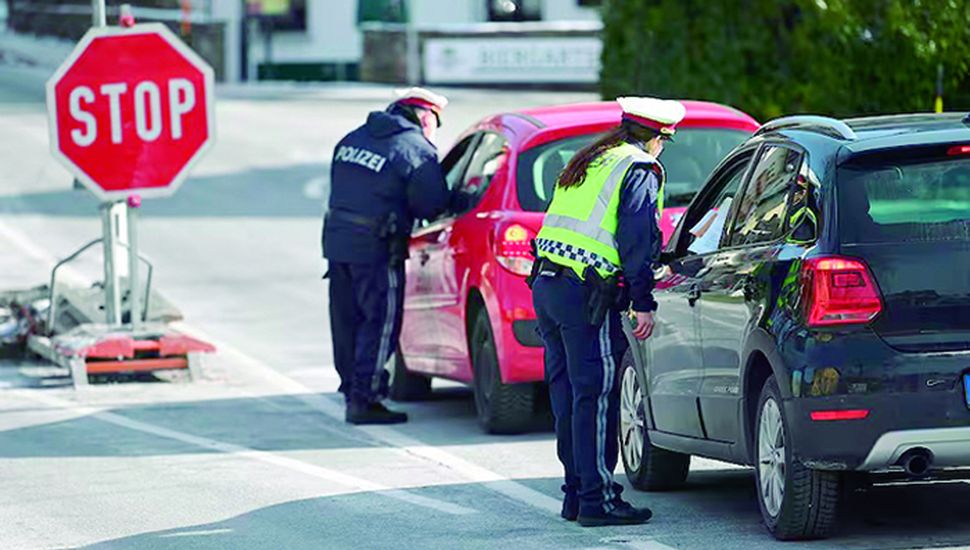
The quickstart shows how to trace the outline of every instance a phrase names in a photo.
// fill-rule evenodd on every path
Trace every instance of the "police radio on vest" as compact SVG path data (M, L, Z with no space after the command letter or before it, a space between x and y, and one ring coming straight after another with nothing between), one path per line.
M105 135L105 129L99 126L99 121L91 109L96 107L98 111L103 112L102 102L106 102L108 110L108 131L112 144L122 144L127 137L123 130L133 116L136 136L142 141L154 142L167 130L172 140L180 140L183 136L183 117L196 107L196 91L192 82L183 78L173 78L161 84L150 80L141 81L131 87L125 82L103 84L96 89L86 86L77 86L69 93L69 109L71 117L82 126L71 130L70 135L73 142L80 147L87 147ZM167 116L163 113L163 90L166 98Z

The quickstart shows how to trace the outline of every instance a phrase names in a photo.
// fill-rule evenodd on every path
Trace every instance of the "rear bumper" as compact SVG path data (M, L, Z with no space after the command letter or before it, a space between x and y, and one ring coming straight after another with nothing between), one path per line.
M897 464L905 453L912 449L926 449L932 454L932 467L964 467L970 465L970 426L966 427L897 431L884 434L878 439L859 469L868 471L884 469Z
M537 324L530 291L521 277L499 270L495 277L482 285L481 291L487 305L492 322L503 383L530 383L544 381L543 352L542 342L536 330Z
M540 382L544 380L543 354L542 340L534 330L536 324L536 320L516 320L503 323L504 339L498 351L503 381L507 383L523 383Z
M798 367L785 370L791 375L782 383L791 389L784 403L791 430L790 446L795 458L808 467L825 470L853 470L876 471L895 467L901 455L911 448L937 446L946 464L934 463L940 467L970 467L970 445L965 438L970 428L970 410L963 376L970 372L970 352L905 353L893 348L869 329L828 333L828 338L811 337L805 342L792 337L781 348L784 364ZM812 412L843 411L866 410L869 416L858 420L811 420ZM966 450L956 449L962 443Z
M874 471L895 467L906 450L918 448L928 449L934 456L933 467L970 467L970 409L967 404L961 377L959 384L948 390L861 396L836 396L821 398L792 398L785 403L787 416L792 420L792 445L796 460L811 468L825 470L851 470ZM810 414L815 411L849 410L864 409L869 411L869 416L861 420L813 421Z

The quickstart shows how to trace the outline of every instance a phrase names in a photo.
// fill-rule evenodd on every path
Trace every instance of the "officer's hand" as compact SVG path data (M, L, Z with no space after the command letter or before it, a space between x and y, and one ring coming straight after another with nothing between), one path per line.
M640 340L645 340L651 336L654 328L654 320L652 312L635 312L636 326L633 331L633 335Z

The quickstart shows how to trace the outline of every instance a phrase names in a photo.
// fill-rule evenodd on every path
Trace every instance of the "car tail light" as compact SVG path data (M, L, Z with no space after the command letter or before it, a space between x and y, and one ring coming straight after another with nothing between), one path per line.
M531 242L536 233L517 222L500 229L495 244L495 254L500 265L517 275L528 276L531 271L533 263L533 257L531 249Z
M859 420L866 419L869 415L870 410L861 409L856 410L838 410L816 411L811 412L810 416L813 421L830 421L853 420Z
M833 256L805 260L802 269L803 290L805 294L805 304L808 325L812 327L830 326L869 323L882 311L883 304L880 293L865 263L857 259Z
M970 155L970 145L958 145L949 148L947 152L948 156Z

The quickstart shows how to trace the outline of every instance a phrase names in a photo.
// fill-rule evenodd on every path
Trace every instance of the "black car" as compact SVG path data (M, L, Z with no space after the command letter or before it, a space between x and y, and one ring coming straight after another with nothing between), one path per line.
M841 120L812 116L787 117L768 123L721 162L687 210L665 250L655 295L659 304L655 334L645 342L632 341L621 371L621 445L624 467L634 487L646 490L670 489L686 482L691 454L755 467L761 513L770 532L780 540L827 536L834 526L840 495L848 482L880 474L905 479L963 475L970 466L970 116L941 114L889 116Z

